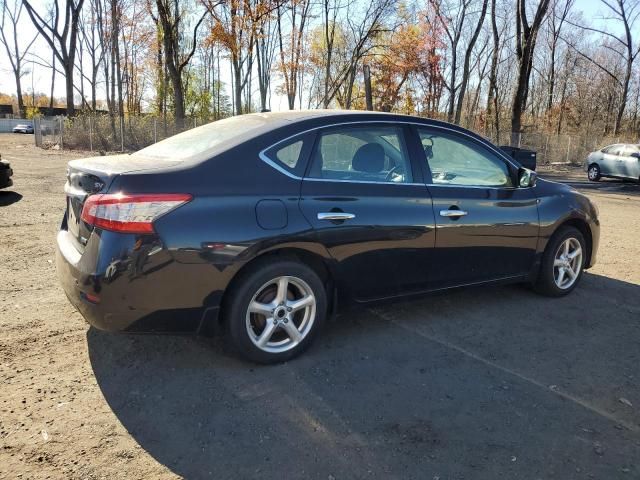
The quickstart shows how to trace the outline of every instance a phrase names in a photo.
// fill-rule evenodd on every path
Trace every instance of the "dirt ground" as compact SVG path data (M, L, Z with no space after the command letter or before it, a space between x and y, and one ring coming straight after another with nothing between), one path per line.
M589 184L580 170L540 173L570 182L588 194L601 208L602 234L598 262L571 296L555 300L539 297L523 287L476 288L345 313L332 322L304 356L283 366L258 367L229 356L221 341L190 337L117 335L91 330L67 301L57 281L54 263L54 238L63 214L65 163L80 154L35 149L32 137L0 134L0 154L13 165L15 186L0 193L0 478L201 478L224 479L265 478L530 479L640 479L640 186L611 181Z

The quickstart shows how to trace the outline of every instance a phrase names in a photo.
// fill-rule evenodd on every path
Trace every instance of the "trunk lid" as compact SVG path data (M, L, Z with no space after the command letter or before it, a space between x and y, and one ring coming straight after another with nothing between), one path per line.
M108 192L113 181L118 175L135 172L165 168L181 162L160 161L150 157L125 155L105 156L74 160L68 163L67 178L64 189L66 194L66 226L68 231L76 241L76 248L82 252L88 240L93 228L81 220L81 215L86 199L91 195Z

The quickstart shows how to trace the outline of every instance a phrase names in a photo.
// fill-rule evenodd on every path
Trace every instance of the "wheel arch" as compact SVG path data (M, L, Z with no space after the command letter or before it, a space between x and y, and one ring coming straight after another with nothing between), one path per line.
M223 321L228 302L234 290L243 277L254 268L258 268L261 263L272 261L292 260L302 263L313 270L320 278L325 286L328 303L328 316L335 314L337 309L338 291L335 271L330 259L315 251L295 246L281 246L260 252L244 263L234 274L223 293L217 315L211 325L207 326L205 333L213 333L222 332L224 328Z
M560 223L554 231L553 234L554 235L563 227L572 227L576 229L581 232L587 244L587 252L585 262L586 268L591 265L591 260L593 245L593 238L591 230L587 221L581 218L576 217L572 217Z

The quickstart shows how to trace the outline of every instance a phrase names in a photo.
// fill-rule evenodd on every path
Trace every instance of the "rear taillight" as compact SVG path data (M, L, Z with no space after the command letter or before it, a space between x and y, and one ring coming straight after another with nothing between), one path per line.
M88 196L84 204L81 219L88 224L103 229L117 232L146 234L144 233L154 233L153 222L163 215L191 200L192 196L188 194L101 194Z

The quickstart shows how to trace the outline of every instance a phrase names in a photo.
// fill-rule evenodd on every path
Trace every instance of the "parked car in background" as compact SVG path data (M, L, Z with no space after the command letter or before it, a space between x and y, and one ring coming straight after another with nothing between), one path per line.
M590 153L584 163L584 168L590 181L597 181L604 177L608 177L624 179L631 179L640 182L640 145L634 144L614 144L597 151Z
M19 124L14 127L12 131L14 133L33 134L34 132L34 128L32 124L28 124L27 123L23 124Z
M200 331L221 328L238 351L254 361L266 363L285 361L305 350L328 316L345 304L372 302L469 285L525 282L549 297L566 295L577 286L584 270L595 263L599 240L598 212L588 198L566 185L543 180L478 135L457 126L433 120L391 113L319 111L243 115L222 120L176 135L133 154L70 161L65 186L67 207L57 239L57 268L65 293L91 325L113 331Z
M12 177L13 173L11 166L8 161L3 161L0 156L0 189L7 188L13 185Z

